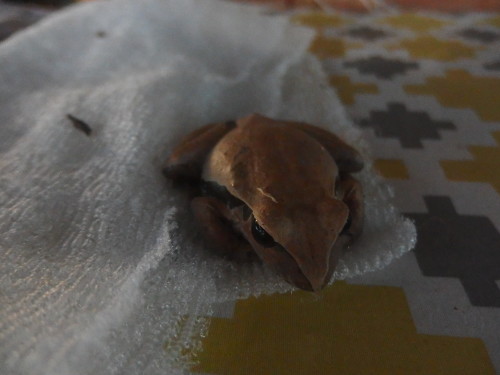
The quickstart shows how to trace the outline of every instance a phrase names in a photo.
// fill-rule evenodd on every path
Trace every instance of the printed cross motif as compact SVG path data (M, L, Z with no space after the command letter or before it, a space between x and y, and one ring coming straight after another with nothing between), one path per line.
M403 103L390 103L387 111L372 111L369 119L364 119L359 124L364 127L370 127L374 129L376 135L380 137L395 138L399 139L402 146L406 148L423 148L422 140L427 139L440 139L439 129L450 130L456 129L452 122L444 121L438 121L432 120L426 112L416 112L408 111Z
M467 58L474 58L476 54L476 48L470 46L456 40L442 40L430 35L425 35L412 39L402 40L399 44L387 46L389 50L401 48L407 50L412 58L425 59L430 59L442 61L455 61Z
M404 87L405 91L411 94L426 95L434 95L442 105L450 107L461 108L470 108L474 110L483 121L500 121L500 106L491 104L493 99L497 97L500 90L500 78L493 76L479 76L473 75L464 70L458 69L454 69L446 72L446 77L438 76L428 77L425 84L421 85L408 85Z
M449 23L438 18L423 16L416 13L405 13L397 15L393 16L383 19L381 22L395 27L409 29L415 32L428 32L435 29L438 29Z
M495 62L484 64L484 67L489 70L500 70L500 61L496 61L498 62Z
M212 318L207 336L203 342L203 348L196 359L197 364L190 370L206 374L229 374L234 375L259 374L294 375L324 374L349 375L356 374L482 374L493 375L494 371L482 341L476 338L465 338L418 334L414 325L403 290L394 287L349 285L343 282L337 282L322 292L321 297L303 292L246 299L236 303L234 317L230 319Z
M389 79L398 74L405 74L409 70L418 68L418 64L413 62L407 62L396 59L389 59L378 56L374 56L364 59L360 59L350 62L345 62L344 67L352 67L358 69L360 73L367 74L372 74L382 79Z
M465 290L472 305L479 306L500 307L500 290L494 281L500 279L500 234L488 218L483 216L461 215L457 213L450 198L442 196L425 196L425 202L429 212L425 214L408 214L416 223L418 235L418 240L415 252L420 268L425 276L440 277L452 277L459 278Z
M499 39L500 35L494 32L486 30L483 30L471 28L467 28L459 33L459 35L469 39L472 39L487 43L495 41Z
M367 26L361 26L359 27L353 28L349 30L348 30L347 34L353 37L357 37L366 40L370 41L374 41L385 37L389 35L385 32L385 31Z
M300 14L293 17L292 20L297 23L306 26L317 28L319 29L324 28L332 28L339 27L352 21L347 18L343 17L337 14L330 14L319 12Z
M330 58L341 57L345 55L347 47L345 41L339 38L329 38L319 35L318 34L313 41L310 47L310 51L314 54L321 58Z
M344 104L349 105L353 105L355 101L355 94L374 94L378 93L378 89L376 85L367 83L356 83L351 81L349 76L334 75L330 77L329 81L331 85L335 87L340 99Z

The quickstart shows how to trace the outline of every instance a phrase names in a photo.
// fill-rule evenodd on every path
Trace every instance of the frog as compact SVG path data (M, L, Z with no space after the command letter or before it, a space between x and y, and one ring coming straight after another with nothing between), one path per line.
M254 112L235 121L216 122L203 126L190 133L175 146L163 166L163 175L177 183L183 183L195 188L190 201L191 210L207 246L220 255L235 262L262 262L288 283L302 290L318 292L328 285L342 255L350 249L352 244L362 233L364 217L364 196L361 184L352 174L359 172L364 168L364 159L358 151L333 133L319 126L304 122L274 119Z

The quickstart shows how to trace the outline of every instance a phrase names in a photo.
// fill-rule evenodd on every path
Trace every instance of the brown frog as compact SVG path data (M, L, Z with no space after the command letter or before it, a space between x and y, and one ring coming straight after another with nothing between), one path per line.
M363 160L356 150L328 131L306 123L275 120L256 114L232 122L209 124L189 134L174 150L167 161L164 170L166 176L177 181L187 181L198 186L198 191L190 204L208 245L229 259L242 260L258 258L273 269L288 282L302 289L316 291L321 290L330 280L339 258L351 242L360 235L363 223L363 196L360 183L349 174L363 169Z

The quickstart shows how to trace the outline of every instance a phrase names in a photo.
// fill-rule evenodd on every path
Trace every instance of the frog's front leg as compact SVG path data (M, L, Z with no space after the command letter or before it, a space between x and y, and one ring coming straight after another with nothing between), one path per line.
M304 132L319 142L330 154L336 162L341 172L351 173L360 171L363 168L364 164L362 157L357 150L346 143L340 138L334 134L319 127L305 123L297 122L285 122L289 125Z
M200 178L204 162L207 156L219 140L231 130L235 128L236 123L232 121L227 121L229 122L210 124L202 127L187 135L175 148L164 165L163 172L166 176L175 180L197 180Z
M194 198L191 202L191 207L195 217L199 224L207 245L217 253L228 259L242 262L253 261L258 259L250 244L237 232L233 226L234 213L230 209L217 199L212 197L201 196Z
M358 181L348 174L341 174L337 185L338 193L343 201L349 207L349 217L345 227L340 236L346 236L347 244L348 245L361 234L363 226L364 216L363 191L361 185Z

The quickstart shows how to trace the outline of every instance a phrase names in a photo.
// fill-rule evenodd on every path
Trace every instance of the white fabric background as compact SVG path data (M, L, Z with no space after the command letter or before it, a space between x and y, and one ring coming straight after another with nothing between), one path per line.
M260 265L237 267L206 252L190 224L185 195L173 189L161 174L161 163L179 137L207 122L238 118L256 111L274 117L308 121L336 131L367 154L366 146L327 84L318 62L305 53L312 37L310 32L290 25L287 17L264 15L260 9L215 1L175 0L115 1L89 3L69 8L14 36L0 46L0 374L151 374L180 373L188 364L182 353L186 347L195 349L205 322L196 316L210 314L210 304L262 293L282 292L292 289ZM366 190L367 224L364 236L340 264L336 277L343 278L382 267L412 247L416 238L413 224L401 218L389 203L391 191L381 184L368 167L360 176ZM90 138L74 128L65 116L69 113L86 121L94 129Z

